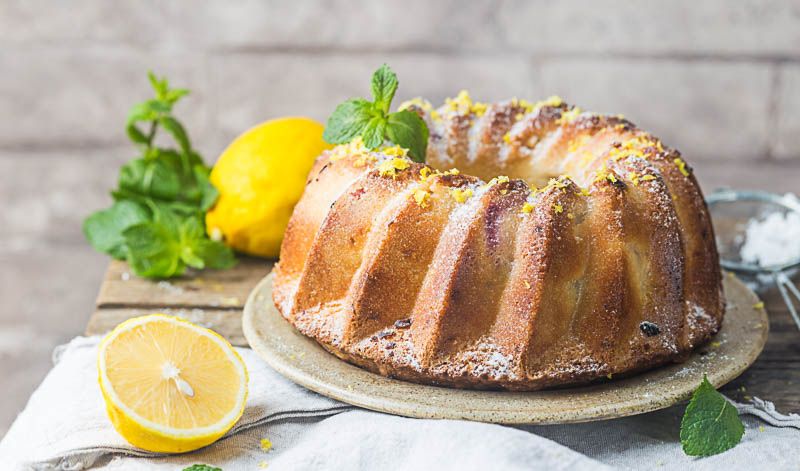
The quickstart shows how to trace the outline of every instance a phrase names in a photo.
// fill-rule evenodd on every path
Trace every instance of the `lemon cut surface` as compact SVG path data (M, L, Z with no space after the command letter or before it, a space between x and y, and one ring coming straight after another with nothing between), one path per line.
M246 368L240 356L226 340L212 331L170 316L155 314L128 320L121 324L102 341L98 354L99 381L110 419L116 430L132 445L149 451L173 453L190 451L214 442L228 431L242 415L247 395L248 378Z

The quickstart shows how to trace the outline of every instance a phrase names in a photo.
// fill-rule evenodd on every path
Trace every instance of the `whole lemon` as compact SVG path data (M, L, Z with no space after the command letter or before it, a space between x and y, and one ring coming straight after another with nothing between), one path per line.
M221 195L206 215L207 232L211 238L219 240L221 236L226 244L239 252L268 257L277 257L285 230L295 205L302 195L308 174L315 160L323 151L332 147L321 139L324 126L310 119L299 117L290 117L267 121L252 128L235 139L221 155L211 171L210 179Z

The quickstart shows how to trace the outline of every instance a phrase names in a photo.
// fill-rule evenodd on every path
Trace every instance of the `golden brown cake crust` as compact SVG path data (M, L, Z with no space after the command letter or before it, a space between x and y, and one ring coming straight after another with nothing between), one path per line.
M304 195L296 207L285 236L273 286L274 303L286 319L338 357L380 374L417 382L463 388L528 390L582 383L613 375L626 375L672 361L680 361L719 330L724 310L719 262L707 208L694 176L680 154L623 118L584 113L554 97L538 104L517 100L487 105L473 102L464 93L437 110L421 99L407 105L425 118L431 131L426 165L409 162L396 147L371 153L355 142L324 153L313 167Z

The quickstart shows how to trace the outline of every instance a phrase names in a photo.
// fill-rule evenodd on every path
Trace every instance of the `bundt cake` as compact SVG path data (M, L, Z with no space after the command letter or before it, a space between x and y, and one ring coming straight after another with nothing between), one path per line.
M537 104L515 99L497 104L478 104L464 92L437 109L419 98L403 104L424 118L430 130L426 164L412 162L398 146L369 151L358 138L324 153L315 164L302 197L291 217L275 270L272 299L283 316L299 330L342 359L377 373L416 382L479 389L535 390L631 373L672 361L681 361L719 330L724 310L718 254L706 204L691 170L678 153L622 117L585 112L554 97Z

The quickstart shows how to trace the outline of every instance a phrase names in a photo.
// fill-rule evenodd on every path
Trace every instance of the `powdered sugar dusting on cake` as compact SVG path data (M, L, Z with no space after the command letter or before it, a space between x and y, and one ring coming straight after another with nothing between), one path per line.
M485 336L478 340L475 344L467 347L457 355L453 369L458 370L463 373L469 371L472 376L480 377L487 376L492 379L511 378L517 378L518 376L514 370L514 363L512 357L503 353L491 337Z

